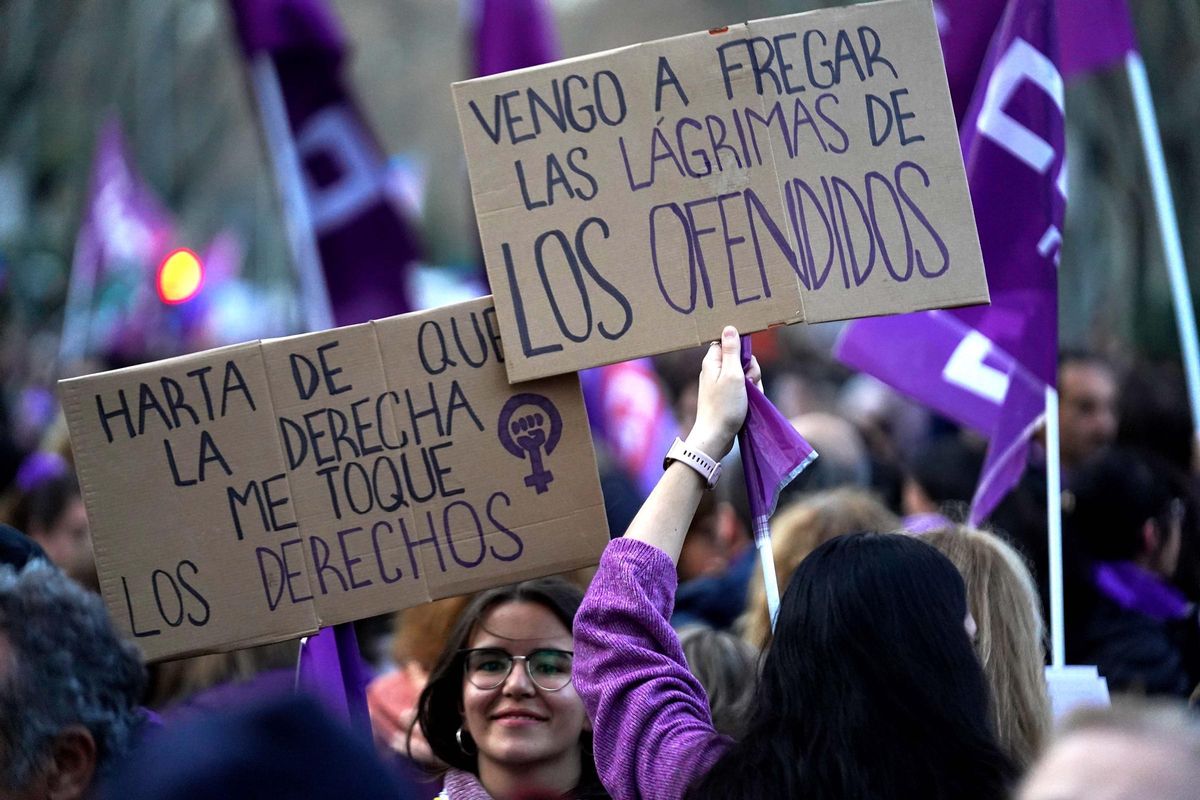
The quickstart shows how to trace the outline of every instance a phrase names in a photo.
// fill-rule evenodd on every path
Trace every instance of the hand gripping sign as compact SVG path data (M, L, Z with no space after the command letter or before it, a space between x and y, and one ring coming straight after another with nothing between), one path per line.
M301 636L323 627L487 587L594 564L609 537L580 388L575 375L509 386L492 301L486 298L444 308L283 339L249 343L62 382L60 386L90 521L103 596L113 617L151 660L228 649ZM506 468L514 456L528 462L529 471Z

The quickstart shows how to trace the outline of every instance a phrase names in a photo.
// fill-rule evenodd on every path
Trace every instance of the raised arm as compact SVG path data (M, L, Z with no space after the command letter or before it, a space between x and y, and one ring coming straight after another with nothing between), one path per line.
M687 445L718 461L727 455L746 415L745 375L740 360L740 339L734 327L725 327L720 341L711 344L703 360L699 382L696 421L686 440ZM677 563L685 536L706 486L699 473L678 461L673 460L631 523L624 537L641 541L656 547ZM752 361L750 378L758 381L757 363Z
M614 799L677 800L729 747L732 741L714 731L705 691L688 669L679 642L669 623L676 586L675 563L706 483L700 474L684 464L672 462L623 537L610 543L575 621L575 684L593 722L595 757L599 775ZM739 357L740 343L736 330L726 327L721 342L710 347L702 365L696 422L686 443L716 460L726 455L746 413L745 379ZM751 378L757 378L757 365L752 365Z

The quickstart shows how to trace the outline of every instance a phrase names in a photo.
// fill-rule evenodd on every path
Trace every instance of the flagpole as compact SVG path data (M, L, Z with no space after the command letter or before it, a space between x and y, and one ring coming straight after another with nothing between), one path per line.
M1049 590L1050 602L1051 666L1057 668L1065 666L1063 565L1061 519L1061 492L1058 396L1055 387L1047 386L1045 392L1046 443L1047 457L1046 469Z
M773 546L769 532L762 535L756 533L755 542L759 555L767 603L767 607L771 630L774 633L779 610L780 600L779 585L774 563ZM761 524L764 528L768 525L764 519ZM756 520L756 529L759 524Z
M334 327L334 319L311 218L299 157L291 133L281 87L274 63L267 52L256 54L250 64L250 73L258 103L264 134L278 183L285 229L290 249L297 267L305 322L309 330L324 330Z
M1200 434L1200 349L1198 345L1196 323L1175 208L1165 164L1160 135L1143 60L1137 50L1126 54L1125 65L1133 96L1143 153L1150 179L1158 227L1169 277L1178 332L1180 339L1194 430Z
M86 356L91 320L91 305L94 297L96 277L96 247L90 219L85 218L82 234L77 241L70 271L62 332L59 345L59 372Z

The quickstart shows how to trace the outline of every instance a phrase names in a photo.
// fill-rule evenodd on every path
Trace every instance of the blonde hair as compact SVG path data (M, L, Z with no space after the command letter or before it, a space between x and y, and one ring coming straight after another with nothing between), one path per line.
M790 505L776 515L770 524L776 574L782 591L801 561L821 544L840 535L859 532L887 532L899 528L900 520L870 493L859 489L841 488L817 493ZM759 650L765 649L771 638L765 591L760 573L756 572L751 581L746 609L735 624L735 628L748 643Z
M751 715L755 693L757 688L758 654L747 642L726 631L718 631L703 625L686 625L678 630L678 639L690 671L700 682L706 692L714 729L735 739L740 738Z
M1027 768L1040 753L1046 742L1051 722L1051 710L1044 677L1044 628L1038 595L1031 575L1022 557L1010 546L993 534L963 526L931 532L919 537L946 555L960 571L966 584L969 609L977 624L976 650L991 688L993 721L1000 744L1021 769Z

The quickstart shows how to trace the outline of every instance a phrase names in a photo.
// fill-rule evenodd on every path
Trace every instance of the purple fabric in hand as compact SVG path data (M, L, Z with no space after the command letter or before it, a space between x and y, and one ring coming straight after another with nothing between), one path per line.
M746 384L748 407L745 422L738 438L756 541L769 535L769 519L775 508L781 491L819 455L770 401L748 378ZM751 355L751 341L749 336L743 336L741 355L744 369L749 367Z
M366 687L371 677L359 651L353 624L346 623L327 628L309 637L301 650L298 678L298 689L313 696L331 716L341 721L369 739L371 732L366 695Z

